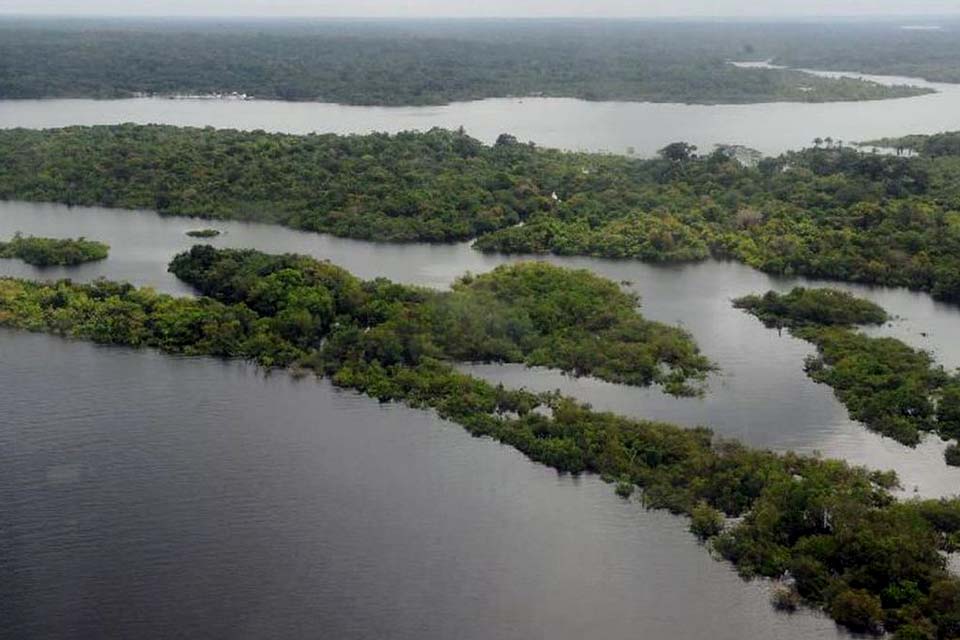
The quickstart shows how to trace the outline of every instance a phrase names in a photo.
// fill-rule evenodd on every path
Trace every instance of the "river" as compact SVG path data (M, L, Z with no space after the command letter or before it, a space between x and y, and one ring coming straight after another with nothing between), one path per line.
M746 583L699 547L681 520L619 499L597 478L560 476L500 444L476 438L426 412L378 403L319 381L263 372L247 364L92 345L2 329L0 336L0 495L2 501L0 615L12 637L191 636L218 638L625 638L675 639L832 638L843 636L829 620L808 610L788 617L772 611L764 582ZM809 382L801 366L811 346L771 330L729 305L735 296L809 281L769 277L733 262L656 266L630 261L545 257L631 283L648 317L686 327L722 372L710 378L704 398L674 399L654 389L637 389L519 367L467 366L480 376L535 388L556 388L619 413L713 427L719 434L777 450L814 451L901 473L907 495L955 494L960 470L945 467L935 438L912 450L853 424L828 388ZM677 124L647 122L632 139L613 132L597 112L668 107L579 103L594 119L569 119L576 131L538 137L552 126L531 116L525 133L520 114L576 101L493 101L419 110L367 109L347 118L353 108L265 102L89 101L0 102L1 126L133 120L264 128L340 131L456 125L437 114L495 107L466 128L485 138L505 129L556 147L635 145L640 152L660 145L658 126L686 133L692 112L811 110L897 110L908 102L920 111L949 93L855 105L753 105L741 107L674 107ZM172 255L196 243L183 232L209 223L142 212L0 202L0 238L14 233L95 238L112 244L110 259L68 270L34 268L14 260L0 260L0 274L37 278L116 278L178 294L191 293L164 270ZM305 253L330 260L358 274L441 288L464 271L482 272L515 258L479 254L466 245L380 245L250 223L216 222L225 233L211 244ZM949 368L960 366L960 310L906 290L843 285L900 317L877 331L930 350ZM724 139L772 152L832 132L821 127L794 143L782 121L766 140L744 138L736 127L723 130ZM863 137L922 131L903 120L904 130L883 127Z
M933 83L920 79L831 72L811 72L826 76L855 75L884 84L907 84L935 89L936 93L916 97L864 102L802 103L787 102L735 105L692 105L668 103L619 102L592 102L562 98L499 98L430 107L369 107L307 102L297 103L279 101L143 98L123 100L32 100L0 101L0 128L18 127L39 128L131 122L244 129L294 133L327 132L343 134L464 127L468 133L490 144L503 132L540 145L571 150L603 151L650 156L669 143L681 140L697 145L701 151L710 151L715 144L742 144L770 155L810 145L815 137L830 137L850 142L915 133L930 133L960 129L960 85Z

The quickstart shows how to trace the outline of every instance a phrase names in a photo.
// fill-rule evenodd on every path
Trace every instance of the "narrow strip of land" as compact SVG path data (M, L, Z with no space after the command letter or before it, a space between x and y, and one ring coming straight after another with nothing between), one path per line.
M254 359L264 365L305 367L374 398L432 409L476 435L489 436L519 449L532 459L565 472L603 474L626 497L639 487L645 505L691 516L691 531L707 541L746 576L790 577L790 593L828 612L837 622L857 631L894 631L903 638L952 636L960 619L960 580L948 572L942 551L953 550L960 534L960 500L897 502L890 493L896 477L834 461L746 448L736 442L716 440L707 429L688 429L597 412L557 394L538 394L495 386L454 370L455 361L482 359L536 363L634 384L661 384L669 389L709 367L683 333L645 320L636 312L636 300L608 281L588 273L531 263L501 268L488 275L462 278L451 292L439 293L379 280L365 282L332 265L301 256L271 256L256 252L197 247L173 259L170 269L204 295L198 298L176 298L117 283L42 283L0 278L0 324L110 344L154 347L168 352ZM728 524L724 516L741 518Z

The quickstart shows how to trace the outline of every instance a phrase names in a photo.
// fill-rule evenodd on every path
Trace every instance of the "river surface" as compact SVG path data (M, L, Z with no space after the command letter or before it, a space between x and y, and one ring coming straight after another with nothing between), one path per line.
M265 373L247 364L92 345L0 329L0 567L1 635L13 637L406 638L637 638L652 639L841 638L832 622L809 611L786 617L771 610L766 583L746 583L696 544L683 520L620 500L597 478L561 476L505 446L475 437L427 412L378 403L313 379ZM620 281L641 295L645 316L685 327L722 371L710 378L703 398L675 399L653 389L638 389L519 367L465 366L477 375L514 385L565 391L606 410L689 425L702 424L757 446L821 453L901 473L907 495L951 495L960 487L960 470L946 468L936 438L911 450L852 423L829 389L808 381L801 364L813 347L770 329L730 306L730 298L752 292L788 288L806 280L773 278L735 263L712 262L666 267L627 261L549 257L556 264L586 268ZM737 142L773 153L828 134L847 140L960 127L960 92L947 84L935 95L878 103L703 106L597 103L562 100L491 100L439 108L385 109L308 104L161 100L0 102L0 126L38 126L127 121L196 124L292 131L367 131L461 125L488 141L504 130L552 147L649 151L681 137L706 147L713 142ZM34 278L119 279L181 295L191 291L165 271L171 256L197 242L183 234L208 222L130 211L0 202L0 239L14 233L99 239L112 244L110 259L72 269L38 269L14 260L0 260L0 274ZM337 263L359 275L443 288L464 271L483 272L518 258L479 254L466 245L381 245L249 223L216 222L224 234L210 244L305 253ZM899 319L876 331L929 350L947 367L960 367L960 309L905 290L841 285L886 307Z
M506 447L470 436L428 413L378 404L310 378L297 381L282 373L265 376L252 366L76 343L48 336L4 331L0 333L0 493L6 521L0 532L0 558L13 569L2 604L19 637L114 635L165 637L179 631L210 637L313 637L318 630L338 638L579 638L598 628L609 638L835 637L833 624L809 612L791 617L776 614L768 604L767 585L742 583L725 564L711 560L684 530L684 521L621 501L597 479L561 477ZM483 377L530 388L558 389L620 413L714 427L718 433L770 448L814 451L900 472L908 489L928 496L955 493L960 473L945 466L935 438L914 450L870 433L849 419L828 388L810 383L801 369L809 345L770 330L729 305L732 297L769 288L784 289L802 280L777 280L733 262L661 267L636 262L550 257L551 262L593 270L628 284L642 296L646 316L686 327L723 371L710 379L703 399L675 399L661 393L518 367L468 366ZM99 237L112 245L111 258L72 270L38 269L14 260L0 260L0 274L34 278L120 279L178 294L190 292L164 270L171 256L194 243L184 232L203 223L144 212L0 202L0 238L13 233ZM212 244L306 253L333 261L359 274L442 288L465 269L480 273L515 258L482 255L466 245L379 245L249 223L217 222L224 234ZM903 317L880 331L932 350L949 366L960 366L960 310L903 290L847 286Z
M921 79L832 72L810 72L825 76L854 75L885 84L906 84L931 88L938 93L908 98L862 102L796 103L785 102L736 105L691 105L671 103L593 102L562 98L505 98L456 103L437 107L369 107L319 103L294 103L281 101L142 98L123 100L0 100L0 128L19 127L39 128L131 122L246 129L293 133L328 132L343 134L464 127L468 133L490 144L505 132L540 145L571 150L605 151L650 156L669 143L681 140L697 145L701 151L710 151L715 144L741 144L771 155L810 145L816 137L830 137L850 142L916 133L930 133L960 129L960 85L929 82Z

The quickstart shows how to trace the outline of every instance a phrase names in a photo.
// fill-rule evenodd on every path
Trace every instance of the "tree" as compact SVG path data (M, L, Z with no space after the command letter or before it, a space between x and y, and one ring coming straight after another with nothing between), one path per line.
M695 157L697 147L688 143L682 142L676 142L668 145L657 152L663 158L675 162L682 162L690 160Z

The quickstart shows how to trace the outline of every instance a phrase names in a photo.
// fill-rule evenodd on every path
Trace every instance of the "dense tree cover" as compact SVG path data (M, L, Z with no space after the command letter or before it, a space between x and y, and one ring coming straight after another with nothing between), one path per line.
M705 428L690 429L600 413L554 393L538 394L498 387L461 373L441 359L443 338L426 319L446 301L480 292L498 299L482 322L512 324L502 313L510 308L528 310L531 322L568 330L571 315L591 318L593 313L567 309L569 275L575 292L583 285L597 285L604 296L616 287L590 276L535 264L504 268L486 278L467 278L446 296L381 280L364 282L329 264L295 256L268 256L248 251L221 251L200 247L178 257L170 267L208 296L178 299L122 284L37 283L0 278L0 325L57 333L105 343L136 346L149 345L171 352L253 358L266 365L300 365L330 376L335 383L376 397L434 410L478 436L489 436L515 447L533 459L567 473L592 472L640 488L645 505L691 516L691 529L735 565L744 576L789 577L797 595L853 629L895 631L900 637L949 638L960 632L960 580L948 573L942 552L954 549L960 541L960 500L895 502L890 492L896 476L811 457L752 450L734 442L716 440ZM532 300L552 300L541 310Z
M211 247L198 247L176 257L169 268L179 278L195 286L203 294L232 304L243 303L261 315L272 316L291 325L279 333L313 336L298 348L319 348L327 356L339 360L343 353L358 349L381 364L416 364L423 357L468 361L522 362L634 385L662 384L670 393L689 394L712 367L685 331L643 319L637 311L638 299L611 282L584 270L570 271L538 262L504 266L481 276L466 276L455 283L449 293L404 287L381 280L361 284L337 268L301 256L271 256L254 251L215 250ZM360 325L340 317L345 313L362 317ZM318 287L335 292L332 301Z
M955 83L960 82L960 44L956 36L960 24L955 17L914 18L912 24L904 19L881 21L862 21L828 25L821 24L797 25L792 29L775 29L765 34L758 29L750 40L759 56L773 58L775 62L793 67L853 71L884 75L919 77L932 81ZM928 26L934 28L925 29L909 28L913 26Z
M599 100L641 100L677 102L736 103L788 100L809 102L887 98L921 94L925 89L883 86L854 79L827 79L792 70L739 69L727 63L729 56L739 54L739 42L729 40L720 29L705 26L596 22L369 22L289 23L264 21L257 23L84 23L8 20L0 23L0 98L77 97L126 97L143 94L205 94L238 93L283 100L320 100L352 104L419 105L504 96L557 96Z
M106 259L109 251L109 246L103 243L82 238L72 239L62 239L38 237L24 237L19 232L9 241L0 243L0 258L16 258L37 266L71 266L93 261Z
M177 127L124 125L109 127L74 127L53 131L0 130L0 197L131 208L150 208L169 214L277 222L296 228L374 240L462 240L490 230L515 224L532 209L548 206L547 200L530 184L523 168L511 173L511 154L525 159L529 154L488 148L462 133L436 130L421 134L350 136L322 135L299 136Z
M375 240L456 240L479 236L475 246L482 251L571 254L664 261L734 258L763 271L916 288L948 301L960 301L960 156L902 157L864 153L828 139L809 149L763 160L755 167L744 166L722 149L699 157L693 147L678 142L651 160L539 149L504 134L490 147L458 131L356 136L314 135L303 136L152 126L75 127L48 131L0 130L0 198L153 209L172 214L259 220L304 229Z
M858 298L847 292L835 289L796 287L784 295L771 290L762 296L749 295L734 300L734 306L747 311L758 318L769 327L799 327L811 325L882 325L890 318L883 308L868 300Z
M818 355L808 358L805 368L812 380L829 385L854 419L862 422L869 428L911 446L918 444L922 432L933 431L946 439L960 438L960 377L950 375L926 352L914 349L897 339L864 335L852 327L858 324L883 324L888 315L875 304L836 290L796 288L786 295L770 291L762 296L748 296L735 300L734 304L762 320L767 326L788 327L795 336L813 343L817 347ZM948 453L947 462L953 464L956 459Z
M744 167L721 151L698 157L667 148L660 159L608 161L603 165L593 164L579 175L569 175L557 192L561 202L555 207L529 215L523 225L503 229L481 236L475 244L480 250L525 253L585 254L605 257L668 261L731 257L765 272L909 287L931 292L938 299L960 302L960 156L906 158L865 153L833 143L762 160L756 167Z

